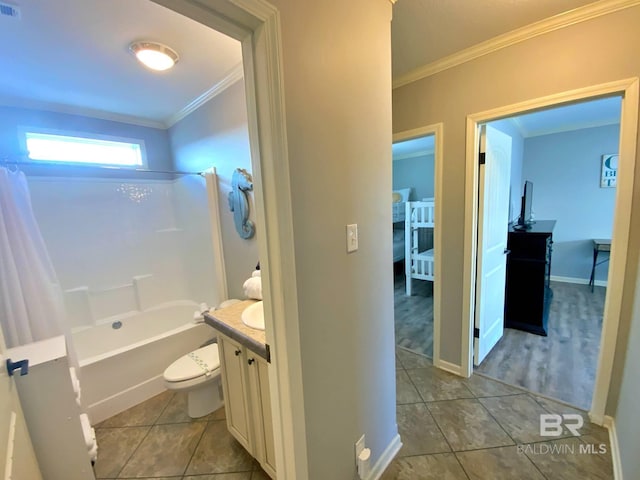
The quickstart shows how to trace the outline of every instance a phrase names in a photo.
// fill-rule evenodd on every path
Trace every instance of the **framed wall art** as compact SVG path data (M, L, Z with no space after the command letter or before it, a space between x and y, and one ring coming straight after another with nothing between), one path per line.
M612 187L616 187L617 176L618 160L619 154L606 154L602 156L602 161L601 172L600 187L603 188Z

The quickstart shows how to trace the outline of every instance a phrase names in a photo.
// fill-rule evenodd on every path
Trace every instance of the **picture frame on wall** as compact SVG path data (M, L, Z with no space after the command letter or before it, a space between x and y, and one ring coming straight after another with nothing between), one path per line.
M618 154L606 154L602 156L600 188L616 188L617 176L618 160L619 156Z

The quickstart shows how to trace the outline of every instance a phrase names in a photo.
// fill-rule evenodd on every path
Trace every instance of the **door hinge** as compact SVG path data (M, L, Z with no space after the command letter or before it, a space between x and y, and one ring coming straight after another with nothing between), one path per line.
M480 165L484 165L486 162L486 153L483 152L479 154L479 163Z
M474 338L480 338L480 332L478 328L474 328Z

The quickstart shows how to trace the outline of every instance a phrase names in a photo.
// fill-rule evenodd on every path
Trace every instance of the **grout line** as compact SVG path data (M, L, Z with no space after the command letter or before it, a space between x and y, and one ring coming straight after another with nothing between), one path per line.
M482 404L479 399L476 399L477 403L481 406L494 421L499 427L509 438L513 443L514 445L518 445L518 443L506 430L499 421L486 406Z
M190 456L188 461L185 466L183 471L182 476L186 476L187 475L187 471L192 461L199 446L203 439L206 432L209 427L209 421L205 421L207 422L193 422L196 423L204 423L204 427L200 436Z
M128 463L137 451L144 441L147 438L153 427L154 426L146 426L143 428L148 428L148 430L145 435L144 435L123 464L118 473L115 478L119 478L122 472L128 464ZM122 427L125 428L136 428L134 427Z

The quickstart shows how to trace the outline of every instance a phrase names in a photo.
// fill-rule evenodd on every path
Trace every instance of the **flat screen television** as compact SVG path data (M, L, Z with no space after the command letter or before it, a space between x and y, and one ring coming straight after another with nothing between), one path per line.
M533 224L532 213L532 206L533 184L531 181L525 181L524 188L524 192L522 197L521 206L521 211L520 215L518 219L518 227L521 229L526 229L530 228Z

